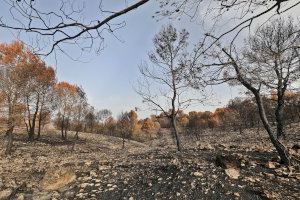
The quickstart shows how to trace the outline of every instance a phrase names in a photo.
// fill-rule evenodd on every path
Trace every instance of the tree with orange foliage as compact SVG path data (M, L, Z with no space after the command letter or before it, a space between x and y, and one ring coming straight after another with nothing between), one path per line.
M29 141L34 140L35 134L36 123L38 120L38 138L40 137L41 121L43 117L41 114L44 113L43 110L45 106L46 100L48 101L52 99L50 95L56 81L54 68L47 67L45 63L37 56L30 52L27 52L27 56L29 61L25 64L17 68L20 74L22 83L22 88L19 89L22 91L22 97L23 101L26 106L26 116L27 120L25 120L26 125L28 134Z
M40 105L38 121L38 129L37 140L40 136L41 132L41 127L45 125L50 117L51 113L54 109L53 104L54 99L55 101L54 94L54 87L56 83L55 72L53 68L51 67L46 67L40 77L40 99L41 97Z
M73 112L74 107L74 103L76 100L77 90L77 86L66 82L60 82L55 85L55 89L57 108L57 114L56 125L60 128L61 132L62 139L66 140L67 138L67 133L70 127L71 120L71 116Z
M155 129L156 127L155 128L155 123L149 118L147 118L142 121L142 125L141 129L144 131L149 132Z
M7 121L8 127L6 132L7 138L6 150L5 153L10 154L12 149L13 141L13 131L16 124L16 120L20 115L19 105L21 105L21 92L20 88L22 88L24 84L22 81L22 74L20 74L18 69L24 65L28 65L31 61L27 55L31 55L30 51L19 41L15 41L10 44L0 44L0 90L5 103L5 109L7 113Z

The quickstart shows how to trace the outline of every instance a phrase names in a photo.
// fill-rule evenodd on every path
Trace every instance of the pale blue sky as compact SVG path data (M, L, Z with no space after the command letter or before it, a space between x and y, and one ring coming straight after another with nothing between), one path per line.
M122 111L133 109L136 107L143 109L138 113L140 117L145 117L152 112L147 111L140 97L134 92L133 87L139 75L138 66L142 60L147 60L147 54L152 48L152 39L155 33L157 33L163 24L170 23L167 19L158 22L151 17L157 9L155 1L153 1L133 11L120 19L127 21L126 26L118 31L117 34L124 42L119 41L111 35L106 34L105 41L105 49L98 55L95 54L85 55L82 60L89 62L82 62L74 61L62 54L58 55L56 61L52 55L46 59L47 63L51 65L57 69L57 76L59 81L67 81L82 86L87 94L90 104L99 109L106 108L112 110L115 116ZM230 88L226 85L215 86L215 102L222 102L222 105L225 105L229 99L237 95L237 89ZM202 33L200 26L194 24L187 21L172 22L177 28L186 28L191 34L191 43L196 42ZM0 42L9 42L15 39L12 33L4 29L0 29ZM191 108L194 110L211 110L220 105L220 104L213 105L201 105ZM71 55L77 55L79 50L68 47L66 50ZM4 6L0 2L1 12L4 11Z

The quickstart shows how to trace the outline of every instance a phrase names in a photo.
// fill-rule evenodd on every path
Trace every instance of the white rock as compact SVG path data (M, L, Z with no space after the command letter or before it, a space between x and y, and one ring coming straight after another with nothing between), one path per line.
M240 174L239 170L232 168L228 168L230 169L225 169L225 172L230 178L235 179L239 179L237 178L241 175Z
M203 173L199 172L194 172L194 174L193 172L194 176L198 177L202 177L203 175Z

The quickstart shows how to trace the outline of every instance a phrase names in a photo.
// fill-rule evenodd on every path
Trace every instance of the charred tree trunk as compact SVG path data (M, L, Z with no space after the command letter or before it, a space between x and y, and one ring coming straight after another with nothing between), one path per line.
M177 150L180 151L181 151L181 145L180 140L178 135L178 131L176 123L176 115L173 115L172 118L172 126L174 135L176 140Z
M64 136L64 117L63 115L61 122L61 136L63 140L65 139Z
M39 116L38 123L38 127L37 140L40 139L41 134L41 130L42 116L40 115L42 115L41 111Z
M263 104L262 99L258 91L254 92L255 97L258 107L260 117L264 127L266 130L272 143L276 149L280 157L283 164L290 165L290 160L288 152L284 145L280 142L273 132L266 116L265 110Z
M277 138L282 138L280 137L285 136L284 131L283 117L284 101L283 96L281 90L277 92L280 94L278 94L277 105L275 112L275 116L277 129Z
M67 140L67 128L65 128L64 133L64 140Z
M12 106L9 106L9 110L8 125L8 130L6 132L6 138L7 140L5 154L7 155L11 154L11 152L13 144L13 135L14 125L13 110Z
M13 145L13 134L14 126L12 121L9 121L8 124L8 130L6 132L6 137L7 141L5 153L6 155L10 155L11 153L11 152Z
M37 94L37 98L34 112L32 120L32 123L30 127L29 136L29 141L33 141L34 140L35 130L36 120L39 109L39 106L40 98L39 94Z
M122 139L122 149L126 148L125 147L125 131L123 129L123 133L122 136L123 134Z
M290 165L290 160L288 152L284 145L281 143L275 135L271 128L271 126L267 118L265 110L262 99L260 93L260 89L257 89L251 85L252 84L245 80L241 72L239 67L235 61L235 60L225 49L221 49L230 59L233 63L232 64L235 70L237 76L237 80L245 87L250 91L252 92L255 97L256 103L258 107L259 115L262 122L263 126L267 132L271 141L278 153L280 157L283 164Z
M39 114L38 124L38 128L37 139L39 139L41 134L41 130L43 115L43 109L44 105L43 107L44 103L44 96L43 96L40 109Z
M75 139L78 140L79 140L79 131L77 130L75 134Z

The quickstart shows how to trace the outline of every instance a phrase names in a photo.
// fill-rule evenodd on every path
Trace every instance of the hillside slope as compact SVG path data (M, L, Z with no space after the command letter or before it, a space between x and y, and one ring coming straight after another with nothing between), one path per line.
M203 133L197 142L194 137L182 137L185 149L181 152L176 152L172 139L166 130L163 136L146 144L133 141L126 141L125 149L122 149L122 139L113 137L93 134L81 134L80 140L73 146L74 142L65 142L59 139L59 134L48 134L39 141L27 144L25 135L16 135L15 150L10 157L5 157L3 153L3 134L0 139L1 152L0 167L0 199L121 199L254 199L300 199L300 171L298 166L288 168L280 165L274 149L269 143L264 133L257 134L255 130L247 130L241 136L236 132L225 133L216 131ZM294 144L293 154L299 158L300 150L295 148L299 142L299 134L288 135L287 144L290 149ZM216 167L216 158L217 154L220 162L224 162L226 166Z

